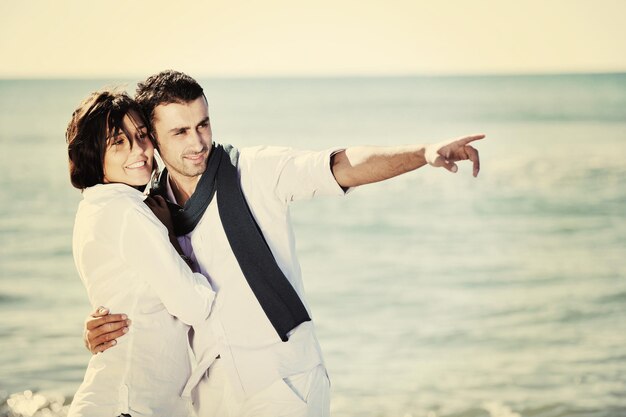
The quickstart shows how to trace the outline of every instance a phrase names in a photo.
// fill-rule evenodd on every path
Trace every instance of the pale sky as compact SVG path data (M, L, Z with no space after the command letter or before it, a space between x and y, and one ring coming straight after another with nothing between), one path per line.
M55 77L71 78L112 77L142 77L170 67L197 77L382 75L572 72L599 72L626 71L626 0L307 0L220 0L202 1L180 0L0 0L0 78Z

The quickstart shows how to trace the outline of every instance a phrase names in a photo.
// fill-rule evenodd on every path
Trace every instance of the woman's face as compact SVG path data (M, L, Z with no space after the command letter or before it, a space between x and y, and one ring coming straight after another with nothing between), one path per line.
M149 137L146 125L141 116L136 112L131 110L123 119L123 129L115 136L111 136L107 141L104 159L104 183L124 183L131 186L145 186L150 180L153 168L154 147Z

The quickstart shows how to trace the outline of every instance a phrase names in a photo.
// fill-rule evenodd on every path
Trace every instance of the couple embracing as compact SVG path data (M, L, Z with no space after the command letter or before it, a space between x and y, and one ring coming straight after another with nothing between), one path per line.
M84 379L70 407L69 416L122 416L317 417L330 415L329 381L304 291L289 214L289 203L322 195L342 196L351 188L383 180L429 165L457 172L456 161L471 160L475 177L479 169L478 151L469 144L485 136L475 135L429 145L335 148L317 152L265 146L238 149L230 145L213 143L207 100L199 83L183 73L168 70L152 76L138 84L135 98L109 89L91 94L73 114L66 133L72 184L84 194L77 212L73 240L74 260L93 307L97 309L86 323L85 341L93 354ZM166 167L159 174L154 154L158 152Z

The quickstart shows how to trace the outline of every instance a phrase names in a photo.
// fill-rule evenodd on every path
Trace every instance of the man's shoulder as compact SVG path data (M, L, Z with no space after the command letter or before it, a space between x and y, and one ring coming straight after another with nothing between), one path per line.
M274 175L280 167L294 155L299 152L289 147L261 145L260 146L246 147L239 149L239 154L238 167L240 175L245 176L249 174L257 176Z
M283 157L287 156L293 153L298 152L294 149L289 147L281 146L259 145L258 146L246 147L239 149L240 157L239 155L240 160L242 159L246 160L263 159L270 159L274 158L279 159Z

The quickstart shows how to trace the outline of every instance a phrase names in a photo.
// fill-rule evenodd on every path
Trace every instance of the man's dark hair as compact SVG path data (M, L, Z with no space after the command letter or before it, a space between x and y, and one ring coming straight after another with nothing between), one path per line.
M179 103L184 104L195 100L204 94L202 87L191 77L181 72L170 70L166 70L149 77L142 83L138 83L135 99L142 109L144 114L152 126L154 119L154 110L158 105L174 103Z
M66 131L66 141L68 145L69 168L71 183L75 187L81 190L104 182L104 158L108 138L115 136L123 129L123 118L129 111L134 110L141 114L141 110L135 101L124 92L113 89L105 89L91 94L84 100L73 113Z

